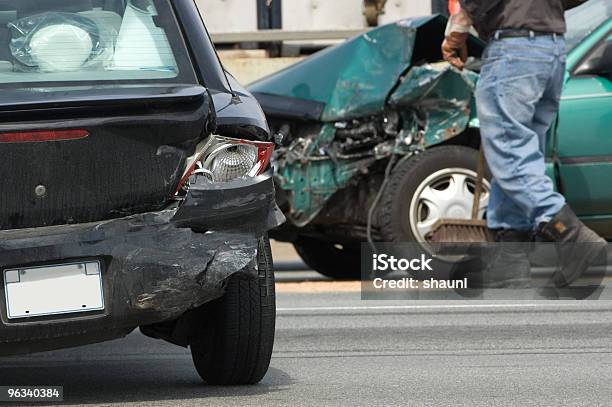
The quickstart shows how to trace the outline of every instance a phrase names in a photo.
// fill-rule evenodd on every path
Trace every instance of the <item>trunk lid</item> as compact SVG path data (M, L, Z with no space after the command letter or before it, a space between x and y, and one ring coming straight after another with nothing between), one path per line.
M207 91L201 86L178 85L146 86L128 86L33 89L3 92L0 102L0 210L0 229L13 229L98 221L161 209L168 205L183 173L186 158L193 153L196 145L213 125L214 117ZM33 141L22 134L40 130L49 131L79 130L76 138L50 141Z

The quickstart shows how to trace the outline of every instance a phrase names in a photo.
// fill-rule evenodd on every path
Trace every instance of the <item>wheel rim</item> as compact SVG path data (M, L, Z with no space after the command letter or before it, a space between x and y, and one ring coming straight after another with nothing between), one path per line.
M437 221L441 219L471 219L474 194L477 175L475 171L462 168L448 168L436 172L425 179L418 187L411 201L409 221L412 233L421 244L428 248L428 235ZM483 220L489 200L490 184L487 180L484 180L483 192L480 200L478 217Z

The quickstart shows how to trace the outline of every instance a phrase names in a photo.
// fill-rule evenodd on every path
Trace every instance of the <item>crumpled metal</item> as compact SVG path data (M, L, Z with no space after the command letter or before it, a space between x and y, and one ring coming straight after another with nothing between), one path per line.
M401 113L406 116L408 111L414 111L424 127L422 142L424 146L434 145L456 136L465 130L475 112L473 108L475 87L478 77L476 73L467 70L461 71L454 68L447 63L444 62L413 67L401 80L400 84L389 97L389 105L395 107Z
M383 111L387 97L397 82L399 76L410 67L418 29L438 17L427 17L407 19L372 30L337 46L325 50L304 61L252 84L249 88L250 92L280 95L321 102L327 104L320 119L325 122L344 120Z
M440 47L447 21L445 17L433 16L407 19L376 28L334 47L324 50L297 64L254 83L248 89L254 93L289 97L325 104L318 122L322 125L318 131L296 139L289 145L278 150L274 160L276 182L284 191L289 204L288 217L295 226L304 227L316 217L336 192L354 183L360 174L366 174L376 161L389 158L393 153L405 158L419 151L434 146L461 134L470 127L477 127L474 91L478 75L468 70L458 71L445 62L427 64L425 56L431 60L432 47ZM401 116L401 125L396 136L389 135L366 155L345 157L334 154L337 130L344 123L354 120L367 121L386 114L391 110ZM471 36L468 45L475 49L484 45Z
M0 231L0 264L27 264L47 262L51 259L99 258L105 259L105 277L108 281L110 303L114 305L114 313L121 316L122 324L135 326L178 317L184 313L222 295L225 282L229 276L240 271L257 275L255 263L259 241L258 235L252 233L224 232L196 233L189 228L178 227L173 221L177 210L167 210L161 212L141 214L96 223L58 226L43 228ZM145 316L140 311L150 311ZM118 304L124 304L124 308L118 308Z

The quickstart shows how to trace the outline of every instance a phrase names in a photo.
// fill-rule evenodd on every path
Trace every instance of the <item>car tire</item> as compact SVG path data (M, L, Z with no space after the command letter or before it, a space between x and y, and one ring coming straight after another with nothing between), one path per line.
M422 244L426 241L423 225L430 224L427 222L419 223L420 218L429 219L419 209L420 190L429 186L436 188L436 174L440 174L440 185L444 186L444 176L451 177L455 174L465 180L466 184L462 190L465 197L461 210L455 212L458 206L454 205L445 213L439 212L439 218L454 218L459 217L470 218L473 196L473 187L475 183L479 152L472 148L456 145L431 148L399 163L393 170L379 205L378 211L380 232L384 242L418 242ZM485 175L486 181L483 201L488 202L488 197L490 174L487 168ZM485 215L483 210L481 216Z
M306 237L300 237L294 244L295 249L304 262L311 268L327 277L337 280L359 280L361 275L360 264L360 253L359 246L353 247L346 247L337 245L333 243Z
M269 367L274 343L276 311L275 294L275 284L271 251L268 237L260 239L257 258L258 274L256 278L240 272L230 277L223 297L206 305L204 311L206 322L199 339L191 345L192 356L197 372L206 383L213 385L248 385L258 383L265 375Z

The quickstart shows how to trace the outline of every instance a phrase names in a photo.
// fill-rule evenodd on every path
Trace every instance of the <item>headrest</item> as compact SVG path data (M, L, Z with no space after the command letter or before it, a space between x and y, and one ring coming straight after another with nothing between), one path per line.
M75 25L65 24L59 24L55 25L49 25L42 28L33 33L30 42L30 48L33 59L36 63L41 71L48 72L54 72L73 71L79 69L90 56L93 50L94 44L89 33L82 28ZM57 44L63 44L62 48L58 48Z

